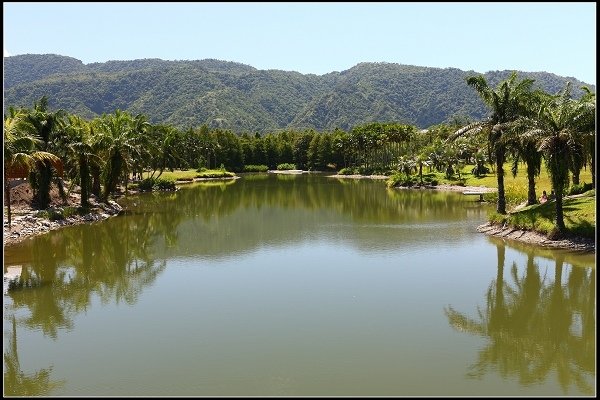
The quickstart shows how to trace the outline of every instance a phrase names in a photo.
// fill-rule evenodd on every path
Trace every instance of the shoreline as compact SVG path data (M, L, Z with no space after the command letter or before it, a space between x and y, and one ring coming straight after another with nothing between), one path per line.
M124 210L121 206L113 200L109 200L108 204L102 203L93 203L89 213L82 215L73 215L54 221L36 215L40 212L45 210L26 209L28 210L15 210L12 214L12 223L9 228L8 221L3 217L3 245L4 247L16 244L28 238L44 234L51 231L56 230L65 226L71 226L101 221L120 214ZM56 209L63 207L50 207Z
M555 240L550 239L545 235L538 232L526 230L522 230L506 226L507 227L487 222L477 227L477 231L484 234L501 238L509 239L529 244L533 244L548 248L568 250L572 250L578 252L595 253L595 240L592 238L586 238L576 237L572 238L566 237Z
M116 201L110 200L109 204L95 203L90 199L93 207L89 214L82 215L72 215L61 220L53 221L35 216L41 210L34 210L30 208L25 211L15 209L13 213L11 230L8 228L8 224L4 217L3 236L3 246L12 245L33 236L37 236L62 227L101 221L121 213L123 209ZM501 237L548 248L563 249L586 252L595 252L595 240L591 238L564 238L553 241L544 235L534 231L520 230L514 228L501 226L487 222L476 228L478 232L491 236ZM393 188L398 189L460 191L479 191L489 193L497 191L498 189L481 186L459 186L444 184L435 186L404 187L398 186ZM383 175L328 175L326 177L356 179L366 179L381 180L389 178ZM223 178L198 178L191 181L177 181L176 184L183 184L201 181L239 179L240 175L235 177ZM136 195L136 191L129 190L129 194ZM295 171L288 174L299 174ZM116 199L123 197L122 193ZM287 172L276 172L284 174Z

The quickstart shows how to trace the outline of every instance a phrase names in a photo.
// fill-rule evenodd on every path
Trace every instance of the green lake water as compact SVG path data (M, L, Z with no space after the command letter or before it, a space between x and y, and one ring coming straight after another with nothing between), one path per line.
M227 182L197 183L184 186L177 192L141 194L122 200L127 213L102 222L65 228L5 248L4 267L21 266L24 285L3 294L4 395L99 396L594 396L596 391L596 296L595 255L545 249L487 236L475 231L494 207L454 192L388 189L382 181L338 179L324 176L258 174Z

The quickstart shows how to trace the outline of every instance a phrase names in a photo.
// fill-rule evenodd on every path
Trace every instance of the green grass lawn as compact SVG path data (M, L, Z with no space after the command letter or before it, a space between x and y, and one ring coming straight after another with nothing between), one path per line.
M231 172L218 169L205 170L199 173L196 169L188 169L184 170L164 171L160 177L162 179L170 180L175 181L189 181L195 178L212 178L229 177L233 177L236 175ZM151 174L147 172L143 174L144 179Z
M548 202L525 207L506 215L501 215L496 213L490 214L490 221L501 224L505 223L517 229L532 230L548 235L551 237L555 234L555 201L548 201ZM594 238L596 226L595 220L596 210L595 190L590 190L582 195L574 196L570 196L563 199L563 208L565 225L568 234L581 237Z
M465 186L481 186L497 188L497 178L495 172L491 172L484 177L478 178L470 173L474 165L465 165L461 171L461 177L465 179ZM519 164L519 169L516 177L512 177L511 167L511 163L504 164L504 176L505 186L522 187L527 194L528 181L525 163ZM536 177L536 189L540 194L545 189L549 194L552 185L545 165L542 165L540 176ZM580 172L580 183L591 183L591 171L587 169ZM447 180L442 173L437 173L439 183L446 183L450 184L457 181Z

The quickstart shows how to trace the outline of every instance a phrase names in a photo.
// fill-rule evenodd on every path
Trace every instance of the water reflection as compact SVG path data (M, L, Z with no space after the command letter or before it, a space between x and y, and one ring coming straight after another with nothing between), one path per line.
M299 238L313 240L340 240L366 251L397 248L398 243L410 242L427 246L427 242L415 234L415 229L426 235L444 235L450 241L460 241L467 230L455 229L465 223L465 217L483 217L486 210L454 193L427 191L403 191L385 188L383 182L368 182L353 180L340 180L309 175L263 175L246 175L241 179L228 183L198 183L187 185L168 197L158 194L143 195L137 199L132 198L123 204L131 210L129 217L134 218L138 215L164 214L172 219L169 234L178 239L170 242L170 249L165 249L167 257L224 257L253 251L264 246L281 246L296 242ZM373 233L374 229L385 230L387 234ZM347 232L349 226L353 231Z
M487 387L489 381L456 378L458 359L476 347L451 346L454 356L445 361L432 343L445 343L452 329L440 311L454 289L470 304L477 304L491 279L486 305L477 319L448 307L446 311L452 327L479 335L489 342L468 374L473 379L487 375L518 378L524 387L541 382L553 371L560 371L562 384L589 394L590 376L595 377L595 274L587 267L595 262L572 254L510 245L490 237L491 245L474 228L485 219L486 207L452 192L386 190L381 182L332 179L319 176L283 176L248 175L236 181L191 184L174 193L150 193L125 199L126 214L90 225L65 228L6 248L4 266L22 266L20 286L5 295L4 335L12 345L4 348L6 394L48 393L75 394L158 394L160 390L184 395L266 393L264 386L281 382L295 386L287 394L339 394L342 388L353 393L432 394L428 379L444 380L447 393L498 393L498 387ZM470 269L478 255L491 260L487 271ZM333 370L340 385L320 379ZM372 372L367 382L360 382L366 368ZM512 263L512 253L528 256ZM66 389L58 389L58 379L66 379ZM16 345L17 335L21 349L21 367ZM552 380L542 391L554 390ZM86 363L90 370L83 371L79 363ZM462 284L458 290L447 280ZM465 388L465 381L478 383Z
M18 288L7 293L15 308L27 308L31 313L22 323L33 329L39 329L46 335L55 338L59 329L72 329L71 315L88 309L93 294L97 295L103 303L112 302L134 304L144 287L151 285L166 266L165 260L155 257L153 248L159 236L168 242L175 239L162 232L175 232L170 228L174 220L159 213L136 219L122 219L117 230L110 224L94 224L61 231L59 235L47 234L5 249L5 267L17 264L23 266ZM37 290L26 290L33 286Z
M484 375L497 373L504 378L516 378L522 386L530 386L542 383L555 374L564 394L568 393L573 385L584 394L593 394L595 387L595 332L596 327L595 310L595 269L576 264L578 258L563 252L554 252L554 266L540 267L541 260L533 247L517 245L520 254L527 256L524 265L514 261L506 272L506 244L502 239L490 238L497 246L497 275L488 287L485 306L477 308L477 317L472 317L449 306L444 310L450 324L455 330L486 338L489 342L477 353L477 360L468 370L467 377L481 379ZM570 256L576 263L565 264Z
M11 324L12 328L8 342L4 347L4 395L34 396L47 396L54 390L64 385L65 381L54 381L50 379L52 367L44 368L40 369L33 373L26 373L22 371L18 354L16 320L13 314Z

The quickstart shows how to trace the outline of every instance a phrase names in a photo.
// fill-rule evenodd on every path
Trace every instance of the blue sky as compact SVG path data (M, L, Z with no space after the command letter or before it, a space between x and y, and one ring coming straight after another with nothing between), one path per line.
M169 60L194 60L210 58L244 63L260 69L277 69L319 74L348 69L360 62L386 62L444 68L451 67L483 73L492 70L545 71L576 78L591 84L596 83L596 4L591 2L537 3L319 3L21 3L3 2L4 55L53 53L77 58L85 63L150 58Z

